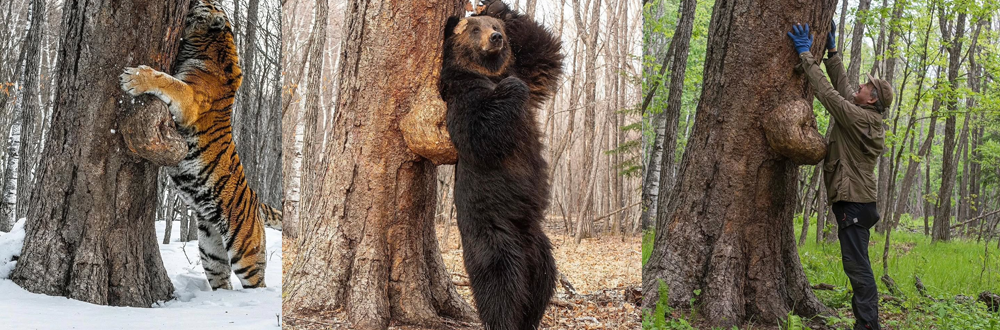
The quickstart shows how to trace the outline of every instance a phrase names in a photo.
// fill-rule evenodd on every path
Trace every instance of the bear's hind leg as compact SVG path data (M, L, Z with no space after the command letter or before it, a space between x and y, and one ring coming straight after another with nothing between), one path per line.
M531 294L526 309L525 316L521 325L520 329L525 330L534 329L538 326L555 291L557 271L554 259L551 253L551 245L547 237L542 234L539 236L535 236L532 242L533 247L524 249L533 255L525 259L535 261L526 268L531 272L530 277L529 288Z
M465 264L470 277L470 283L480 318L486 330L521 330L526 316L526 304L530 299L528 269L529 265L525 263L524 256L516 244L497 244L495 239L492 243L487 239L483 239L471 244L466 244L469 240L463 240L463 245L466 250Z

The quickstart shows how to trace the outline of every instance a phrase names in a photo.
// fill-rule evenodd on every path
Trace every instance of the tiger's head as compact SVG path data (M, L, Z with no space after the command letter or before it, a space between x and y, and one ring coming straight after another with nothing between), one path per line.
M226 14L216 2L207 0L192 1L185 23L186 27L184 32L185 38L190 38L202 36L216 36L219 34L232 34L232 26Z
M233 28L227 15L215 0L191 0L191 6L186 17L184 36L176 60L178 64L175 68L182 80L189 75L212 75L216 77L211 80L223 82L219 87L224 89L214 93L218 95L226 95L225 89L235 91L240 85L242 81L242 74L239 63L239 58L235 43Z

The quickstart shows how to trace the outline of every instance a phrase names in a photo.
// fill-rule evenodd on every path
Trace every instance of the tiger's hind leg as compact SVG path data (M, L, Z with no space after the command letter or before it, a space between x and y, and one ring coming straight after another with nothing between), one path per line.
M230 266L228 256L224 244L224 239L220 233L212 228L202 224L203 222L199 220L199 249L203 267L210 285L213 290L224 289L231 290L232 288L230 281Z
M121 88L130 95L135 96L146 94L154 95L167 104L170 111L176 121L184 125L190 125L196 121L199 108L203 102L198 102L200 98L188 84L168 74L153 69L144 65L133 68L125 68L120 77Z
M262 288L266 287L265 280L266 258L266 245L263 224L259 221L252 221L252 219L247 219L244 221L251 221L251 225L245 227L246 232L239 234L234 234L232 239L234 239L229 250L231 257L231 265L233 271L240 280L243 288Z

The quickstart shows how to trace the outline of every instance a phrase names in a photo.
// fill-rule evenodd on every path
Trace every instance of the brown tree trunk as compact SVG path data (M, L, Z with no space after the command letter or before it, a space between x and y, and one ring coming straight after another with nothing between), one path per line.
M947 101L947 108L950 114L946 117L941 171L942 175L937 204L935 209L934 216L932 241L950 240L950 221L952 205L952 195L957 167L953 156L956 143L956 118L954 114L957 110L957 99L952 98ZM957 15L957 20L953 26L947 20L943 7L939 16L941 21L942 39L952 41L948 48L949 56L948 79L951 90L957 89L957 80L960 67L962 52L962 40L964 36L966 13L962 12Z
M319 169L304 167L304 175L317 189L302 189L303 198L298 255L284 278L284 314L293 316L342 309L354 327L360 329L385 329L393 322L439 328L454 320L471 321L475 319L474 311L458 294L445 267L435 238L434 221L436 170L432 162L411 152L402 136L398 119L423 102L420 91L437 83L442 53L442 33L447 17L461 13L462 1L442 1L438 7L416 2L353 0L347 6L337 111L332 126L325 127L330 137Z
M851 42L850 62L847 74L847 78L852 90L857 91L859 86L860 65L863 61L862 54L864 31L866 26L862 20L863 16L867 15L871 0L859 0L859 4L855 15L854 28L852 33Z
M728 327L752 320L773 324L793 312L800 315L812 316L829 311L813 294L799 261L793 230L793 214L796 200L797 166L789 159L798 156L779 154L768 142L779 138L777 128L794 127L809 138L786 140L798 147L816 147L811 143L822 143L822 137L816 130L811 106L813 95L803 76L792 69L800 62L791 42L763 43L758 41L786 34L795 22L810 23L816 36L826 36L836 5L835 1L803 2L783 0L764 3L752 1L717 2L712 15L704 73L704 85L696 116L694 129L678 175L679 179L667 207L660 209L652 254L644 270L644 308L652 308L658 300L657 283L662 279L669 287L669 304L685 308L693 298L701 316L711 325ZM823 39L819 37L811 49L821 55Z
M129 128L127 118L119 124L120 113L152 114L154 110L167 117L165 106L158 100L146 106L133 106L129 96L121 91L116 78L124 67L147 64L159 69L167 69L175 52L188 3L144 1L136 2L92 1L84 3L69 1L65 5L58 74L59 87L53 114L52 126L38 173L37 185L28 215L24 248L12 278L20 286L32 292L63 296L98 304L122 306L149 307L154 301L169 299L173 288L161 262L154 227L155 208L149 206L149 200L156 200L157 167L130 154L121 136L115 133Z
M580 182L580 191L584 192L578 202L579 219L575 235L575 240L578 244L583 238L591 237L593 229L593 220L596 216L595 209L595 188L597 177L595 169L597 157L594 152L598 141L595 141L596 131L596 90L597 82L596 69L598 49L598 37L602 31L599 28L602 0L588 1L581 5L579 0L574 0L574 16L577 28L582 37L585 48L584 70L585 78L583 91L584 95L583 159L582 172L583 178ZM588 9L592 11L588 18L583 16ZM587 4L593 5L589 8Z
M928 154L928 156L925 160L925 181L923 199L924 200L923 207L923 221L924 225L923 230L925 236L930 235L929 222L929 217L933 211L933 205L930 200L927 196L930 196L931 190L930 184L932 180L930 168L931 160L933 154Z

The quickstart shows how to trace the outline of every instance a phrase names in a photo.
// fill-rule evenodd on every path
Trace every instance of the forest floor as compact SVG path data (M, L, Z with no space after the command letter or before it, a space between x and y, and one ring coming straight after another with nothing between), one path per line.
M995 239L987 246L985 242L976 242L975 238L955 238L948 242L932 243L930 237L923 235L923 222L911 220L905 214L899 228L892 233L889 254L889 273L899 291L892 294L880 279L884 275L883 260L885 236L872 231L869 247L869 255L880 295L880 322L884 329L981 329L1000 330L1000 312L990 312L987 307L976 299L982 291L1000 293L1000 255ZM839 243L815 242L815 230L810 229L805 245L799 247L799 253L804 270L812 285L823 284L833 285L831 290L814 290L818 298L834 312L835 316L827 319L801 320L805 327L787 327L752 325L743 325L740 329L847 329L855 322L850 306L852 291L842 268ZM649 318L644 322L643 329L711 329L699 326L702 322L688 310L674 310L666 325L654 326ZM648 257L653 235L646 235L644 242L644 258ZM795 233L800 233L802 220L796 218ZM925 289L922 294L917 288L917 276Z
M266 229L268 260L265 277L268 288L252 289L240 289L239 281L233 274L231 279L236 290L211 291L200 262L197 241L183 243L177 241L180 226L176 223L172 228L172 243L160 245L160 253L166 270L175 288L174 299L158 303L150 308L117 307L98 305L60 297L28 292L6 278L8 270L13 268L12 263L3 263L8 259L8 245L20 245L24 243L9 241L18 233L0 233L0 328L9 329L278 329L281 306L282 242L281 231ZM156 222L157 238L161 243L165 228L165 222Z
M553 253L558 268L576 290L576 295L568 294L566 288L560 286L542 321L541 329L636 329L640 326L639 299L641 295L641 238L637 236L624 236L603 234L594 238L584 239L578 246L557 221L549 219L545 230L553 244ZM473 300L465 272L457 227L452 227L445 241L445 226L438 224L436 229L442 256L460 295L471 304ZM340 313L334 312L324 316L324 320L305 320L285 325L285 329L301 330L346 328L345 316ZM285 269L289 269L295 254L292 240L287 240L285 247ZM416 330L420 328L405 326L391 326L392 330Z

